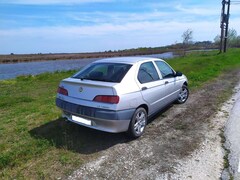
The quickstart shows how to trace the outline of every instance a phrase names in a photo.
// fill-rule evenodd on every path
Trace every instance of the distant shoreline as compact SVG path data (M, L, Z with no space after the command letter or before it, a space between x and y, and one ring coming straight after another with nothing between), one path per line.
M145 55L154 54L159 54L163 53L168 52L170 51L153 51L155 52L150 51L148 52L109 52L89 53L67 53L47 54L25 54L21 55L16 54L10 55L0 55L0 64L16 63L23 62L28 62L56 60L70 60L79 59L98 58L112 57L127 56Z
M156 54L160 54L168 52L173 52L173 54L180 55L180 56L186 52L184 51L195 50L202 50L213 49L216 47L210 47L206 48L202 47L193 47L184 49L182 48L178 49L173 47L162 47L158 48L144 48L132 49L117 51L98 52L88 53L57 53L41 54L43 53L35 54L16 54L4 55L0 55L0 64L18 63L23 62L37 62L41 61L58 60L72 60L77 59L98 58L113 57L126 56L147 55Z

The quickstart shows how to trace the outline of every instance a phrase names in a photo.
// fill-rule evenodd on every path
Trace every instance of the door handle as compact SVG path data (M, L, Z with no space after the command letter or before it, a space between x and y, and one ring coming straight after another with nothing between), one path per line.
M147 90L147 87L142 87L142 90Z
M168 84L170 82L166 81L165 80L165 84Z

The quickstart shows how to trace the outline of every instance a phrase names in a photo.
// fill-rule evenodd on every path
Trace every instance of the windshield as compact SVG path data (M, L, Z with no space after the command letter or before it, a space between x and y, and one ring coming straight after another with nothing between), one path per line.
M114 63L94 63L89 66L85 68L73 76L73 78L75 78L83 80L85 79L90 80L100 81L111 82L121 82L121 81L132 65L128 64Z

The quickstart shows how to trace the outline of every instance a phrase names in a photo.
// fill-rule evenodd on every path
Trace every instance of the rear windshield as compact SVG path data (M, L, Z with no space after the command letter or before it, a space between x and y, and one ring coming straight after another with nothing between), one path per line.
M132 65L128 64L114 63L93 63L82 70L73 76L73 78L81 79L84 80L84 79L97 81L112 82L117 82L117 83L121 82L121 81Z

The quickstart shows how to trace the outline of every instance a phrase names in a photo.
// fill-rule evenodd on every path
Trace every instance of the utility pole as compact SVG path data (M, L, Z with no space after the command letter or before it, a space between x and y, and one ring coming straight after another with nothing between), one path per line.
M221 24L220 26L221 30L220 49L220 53L224 52L225 54L227 47L228 30L229 19L230 9L230 0L226 1L227 0L222 0L222 5L221 20ZM225 12L226 10L227 9L227 12ZM227 5L227 8L226 7Z

